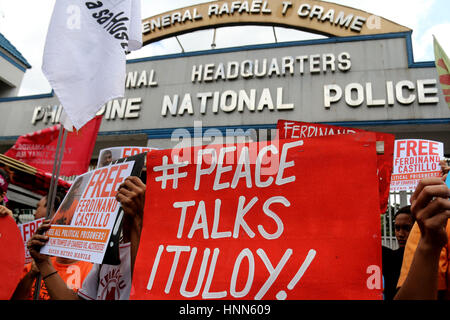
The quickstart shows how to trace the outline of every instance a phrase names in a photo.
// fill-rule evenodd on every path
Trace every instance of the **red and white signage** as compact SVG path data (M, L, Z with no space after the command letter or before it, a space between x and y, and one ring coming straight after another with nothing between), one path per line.
M52 225L47 234L50 238L47 244L42 248L40 253L96 263L102 263L111 234L119 232L114 226L120 207L119 203L115 198L119 185L130 175L135 161L130 161L94 170L78 177L72 185L51 221Z
M441 176L441 168L439 164L440 160L444 157L443 147L444 149L443 143L434 141L418 139L407 139L403 140L395 140L394 160L390 191L410 191L415 189L419 181L424 178Z
M14 146L5 153L5 155L30 165L47 172L52 172L54 164L60 124L19 137ZM65 143L64 154L61 166L60 173L63 176L79 175L85 173L88 169L96 139L102 118L101 116L97 116L80 129L79 131L69 132Z
M42 219L37 219L27 223L25 223L18 225L20 231L23 239L25 251L25 264L31 263L32 259L32 258L27 248L27 244L28 240L32 237L38 228L43 222L46 218L40 218Z
M353 135L327 136L322 139L286 140L275 142L204 146L181 149L156 150L147 155L147 191L142 233L134 271L132 299L241 299L250 300L271 299L381 299L382 290L378 187L377 180L376 137L374 133L358 133ZM326 165L325 155L333 160L333 165Z
M360 129L312 123L284 120L279 120L277 124L277 131L279 139L304 139L328 136L332 135L353 134L359 132L369 132ZM380 213L384 214L387 208L392 170L393 166L393 157L395 136L387 133L375 132L377 141L377 159L378 181L380 201ZM333 159L331 158L325 153L323 157L327 159L328 166L333 167Z

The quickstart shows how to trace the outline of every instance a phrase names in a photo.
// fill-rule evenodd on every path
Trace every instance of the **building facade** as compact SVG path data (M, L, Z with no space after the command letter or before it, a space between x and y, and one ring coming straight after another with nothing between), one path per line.
M434 62L414 62L411 44L411 32L377 35L335 38L204 51L130 60L127 64L126 94L124 98L108 102L98 113L104 115L93 157L101 148L124 145L134 145L167 148L176 146L187 133L198 136L206 133L205 143L213 133L250 136L254 138L255 132L275 128L278 120L283 119L339 125L395 134L397 139L420 138L444 142L446 156L450 155L450 111L444 100ZM0 143L3 152L12 146L18 136L41 129L57 123L62 109L56 96L52 93L25 97L9 97L0 99L1 124Z

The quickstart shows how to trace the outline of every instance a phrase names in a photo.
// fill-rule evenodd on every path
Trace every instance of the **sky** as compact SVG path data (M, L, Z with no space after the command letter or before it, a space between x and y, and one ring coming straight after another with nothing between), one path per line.
M32 66L25 74L19 94L21 96L47 93L52 90L41 71L42 59L47 31L55 0L0 0L0 31L22 54ZM415 62L434 61L433 44L433 34L444 49L450 56L450 1L445 0L334 0L332 2L363 10L372 14L377 15L407 27L413 29L413 47ZM177 53L183 51L193 51L210 49L213 36L213 30L206 30L178 36L182 49L175 38L166 39L146 46L139 50L128 55L129 59ZM216 48L228 47L275 42L274 33L272 27L266 27L246 26L248 27L230 27L217 29L216 38ZM211 2L210 0L141 0L142 12L142 19L176 9L200 3ZM294 30L276 27L275 30L278 42L321 38L321 36Z

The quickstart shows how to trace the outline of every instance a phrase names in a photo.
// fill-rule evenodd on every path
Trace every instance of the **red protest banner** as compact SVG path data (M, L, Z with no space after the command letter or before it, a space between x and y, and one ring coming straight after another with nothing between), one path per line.
M391 181L391 175L393 168L393 160L395 136L387 133L375 132L377 143L377 158L378 178L380 202L380 210L381 214L385 214L387 207ZM334 135L350 134L360 132L369 132L359 129L320 124L285 120L279 120L277 124L277 131L279 139L304 139L327 136ZM329 166L333 165L331 157L330 159Z
M132 299L314 299L381 299L381 238L378 213L379 208L376 170L375 133L359 133L354 135L330 136L322 139L286 140L271 144L256 143L197 147L178 150L156 150L147 155L147 189L143 229L134 271ZM334 165L329 167L323 165L325 155L333 158Z
M4 154L8 156L47 172L52 172L54 162L59 130L59 124L51 127L19 137L14 146ZM68 132L60 174L66 176L78 175L86 172L88 168L98 132L101 122L102 116L97 116L78 131Z
M0 286L0 300L9 300L18 283L23 272L25 258L25 254L22 237L20 231L13 218L8 216L0 218L0 273L1 277Z

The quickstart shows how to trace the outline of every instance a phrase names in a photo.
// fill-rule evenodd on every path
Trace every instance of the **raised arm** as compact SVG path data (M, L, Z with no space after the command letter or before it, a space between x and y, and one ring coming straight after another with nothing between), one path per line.
M438 295L438 266L440 253L445 244L448 242L448 236L446 230L447 221L450 216L450 191L445 182L445 177L441 178L430 178L422 180L417 187L411 199L411 211L415 216L421 232L421 237L414 255L410 270L404 283L395 297L396 300L437 299Z
M121 204L124 211L123 231L124 241L131 243L131 275L133 277L134 265L139 245L141 235L144 211L146 185L141 180L141 179L135 176L131 176L126 179L119 187L116 198Z
M11 300L26 300L30 299L32 290L32 287L34 282L40 274L40 272L35 263L33 259L33 261L30 270L25 274L18 284L11 298Z
M28 242L27 245L29 251L41 275L41 280L43 280L50 296L54 300L79 300L78 295L73 290L69 289L54 267L49 256L41 254L40 250L47 242L49 238L44 234L50 227L50 220L46 220L41 225L36 232Z

